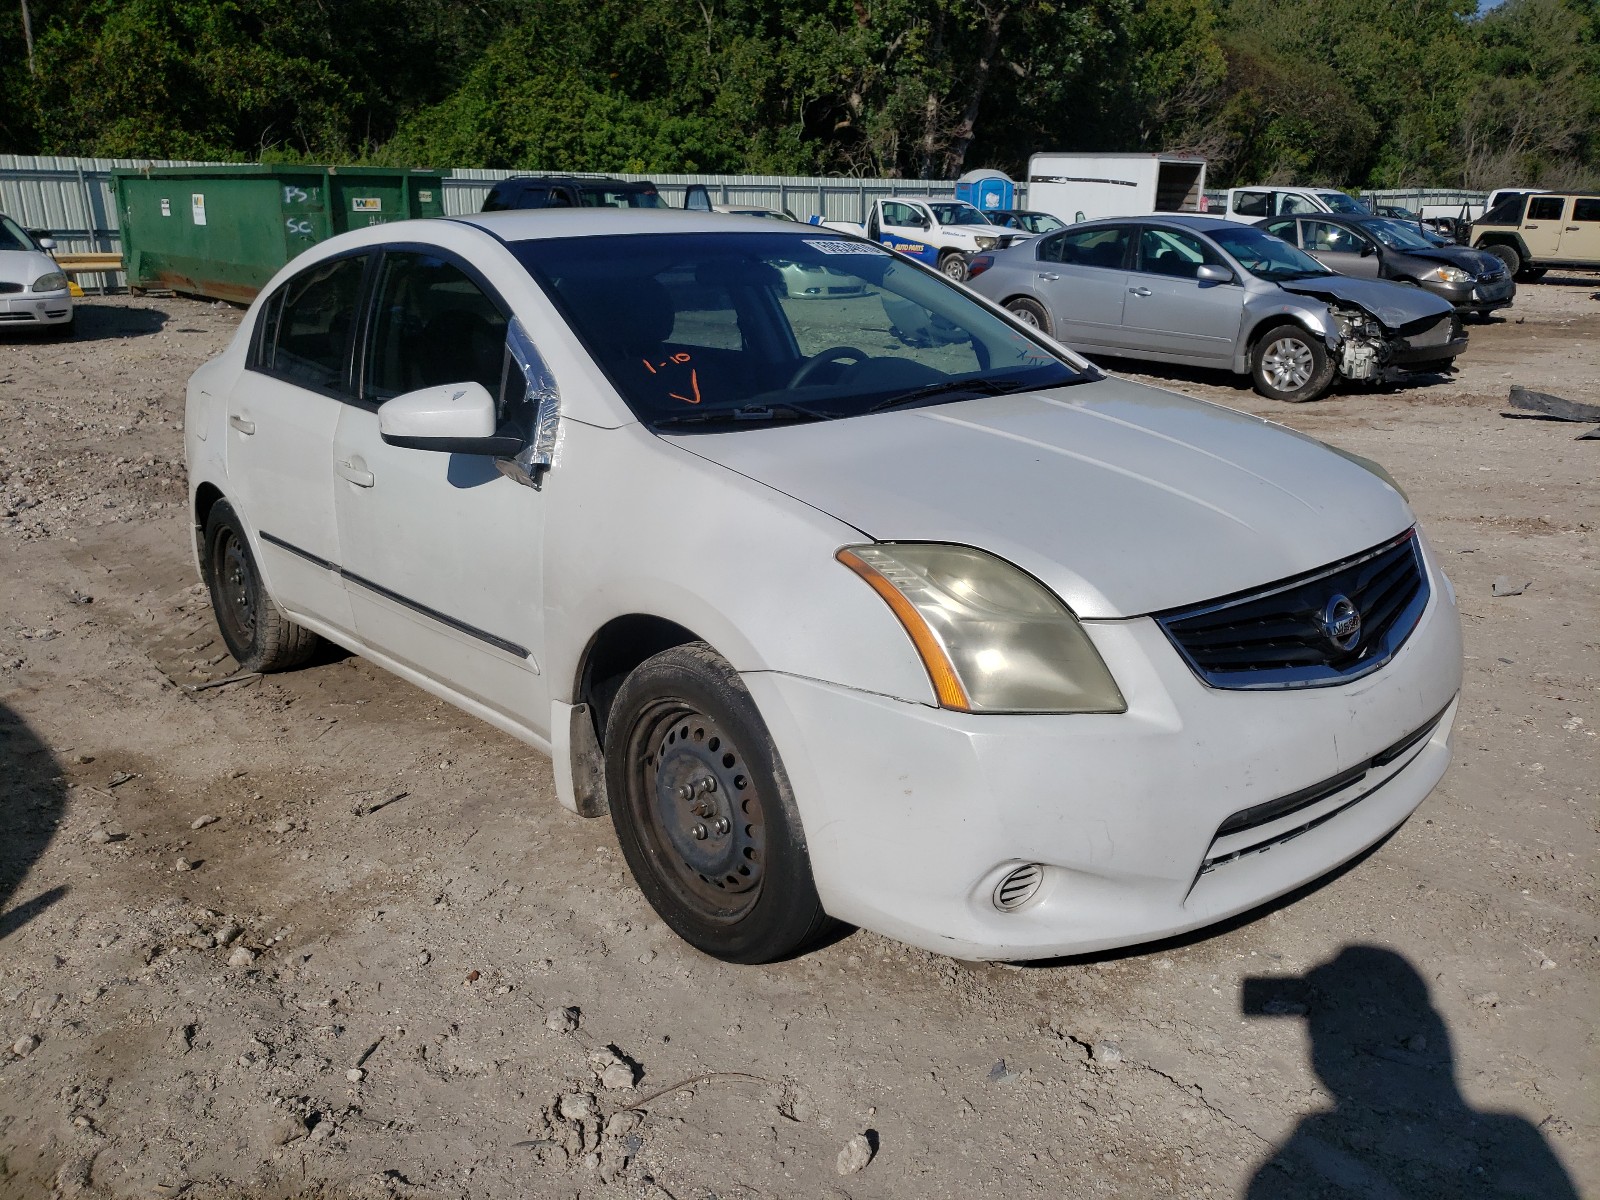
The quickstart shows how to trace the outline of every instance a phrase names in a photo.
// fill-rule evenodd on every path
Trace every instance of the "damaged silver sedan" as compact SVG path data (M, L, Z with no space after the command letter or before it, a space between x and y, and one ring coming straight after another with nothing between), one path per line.
M1219 368L1250 376L1261 395L1301 403L1321 397L1340 379L1363 383L1383 383L1412 372L1447 372L1468 341L1449 303L1414 285L1349 277L1330 270L1294 246L1258 228L1212 218L1166 215L1084 222L1022 244L973 258L968 287L1007 308L1015 317L1081 352Z

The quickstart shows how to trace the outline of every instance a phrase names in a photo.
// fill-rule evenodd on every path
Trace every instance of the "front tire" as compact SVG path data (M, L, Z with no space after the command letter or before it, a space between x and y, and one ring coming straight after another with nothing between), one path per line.
M1258 339L1252 351L1252 378L1257 391L1266 397L1285 402L1300 403L1317 400L1331 388L1335 367L1320 339L1297 324L1285 324L1270 329Z
M967 261L960 253L952 251L945 254L939 259L938 268L946 277L958 283L965 282L969 277L970 272Z
M784 771L759 713L733 667L703 642L669 648L637 667L622 683L606 719L605 750L610 812L625 859L646 899L674 932L704 953L734 963L764 963L792 955L814 940L829 924L816 891L800 822Z
M203 536L202 570L220 632L230 653L245 671L276 672L302 664L315 652L322 639L285 616L267 592L238 516L226 501L217 501L208 513Z
M1006 303L1005 307L1013 316L1023 324L1038 329L1047 335L1052 335L1052 327L1048 311L1040 303L1025 297L1018 297Z
M1502 262L1513 277L1517 277L1522 269L1522 259L1520 254L1514 246L1503 244L1492 244L1481 248Z

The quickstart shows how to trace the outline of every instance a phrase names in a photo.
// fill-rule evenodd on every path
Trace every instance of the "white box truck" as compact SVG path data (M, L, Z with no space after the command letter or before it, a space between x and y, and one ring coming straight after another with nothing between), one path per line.
M1029 159L1027 209L1045 212L1069 223L1106 217L1149 215L1155 213L1198 213L1203 211L1206 165L1203 158L1152 153L1094 154L1038 153Z

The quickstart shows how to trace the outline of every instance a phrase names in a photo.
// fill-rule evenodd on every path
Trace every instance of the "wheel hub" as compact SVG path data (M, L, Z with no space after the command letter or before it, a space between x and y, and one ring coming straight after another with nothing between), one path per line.
M1296 391L1305 385L1312 376L1314 362L1311 350L1299 341L1282 337L1270 344L1263 355L1263 371L1273 388L1284 391Z
M715 722L699 713L681 713L657 725L648 766L653 769L654 818L667 844L681 863L680 874L693 891L725 900L728 895L750 892L761 883L764 835L760 804L739 748Z
M253 639L255 626L253 571L243 546L237 538L231 535L226 537L218 555L220 560L217 572L222 602L220 615L226 619L242 644L247 644Z

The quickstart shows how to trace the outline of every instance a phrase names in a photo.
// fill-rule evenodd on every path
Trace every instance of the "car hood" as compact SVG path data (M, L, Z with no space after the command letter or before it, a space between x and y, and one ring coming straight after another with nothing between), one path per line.
M1398 252L1409 258L1452 265L1467 271L1476 276L1495 272L1502 266L1499 259L1485 252L1462 246L1448 246L1417 250L1409 249Z
M59 270L55 260L45 253L31 250L0 250L0 282L30 284L39 277Z
M1375 475L1297 433L1257 418L1130 382L1106 379L1073 387L805 424L668 438L674 445L794 497L881 541L932 541L976 545L1009 560L1044 581L1082 618L1129 617L1208 600L1302 573L1373 546L1407 528L1413 520L1402 497Z
M1354 304L1367 311L1390 330L1399 330L1416 322L1451 313L1453 309L1448 302L1426 290L1407 284L1337 275L1330 275L1283 282L1278 286L1293 293Z

